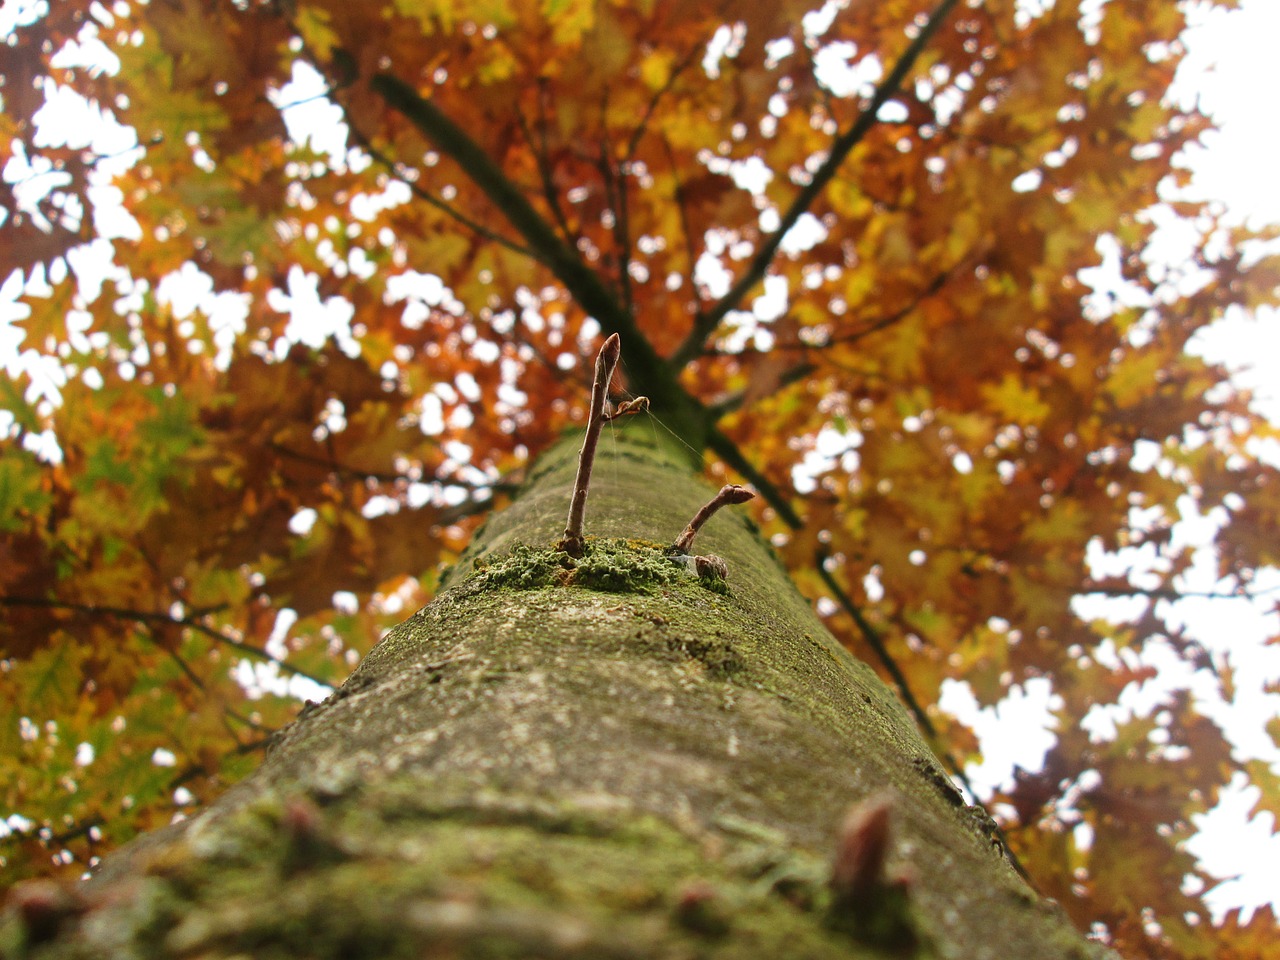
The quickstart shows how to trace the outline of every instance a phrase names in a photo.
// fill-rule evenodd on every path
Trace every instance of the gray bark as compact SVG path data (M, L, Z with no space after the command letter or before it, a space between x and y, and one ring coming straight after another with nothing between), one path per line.
M695 549L727 560L728 584L701 580L661 551L714 491L692 476L679 454L645 441L645 424L602 441L586 515L587 556L575 564L545 551L561 532L574 474L576 444L564 442L539 461L517 502L489 520L433 602L391 632L329 701L309 707L281 737L259 771L198 817L137 841L109 858L61 923L40 934L10 915L0 939L5 957L828 957L1085 958L1098 952L1017 877L978 809L965 806L892 693L830 636L739 510L722 509L700 534ZM875 794L892 798L886 866L851 896L828 885L841 824L850 805Z

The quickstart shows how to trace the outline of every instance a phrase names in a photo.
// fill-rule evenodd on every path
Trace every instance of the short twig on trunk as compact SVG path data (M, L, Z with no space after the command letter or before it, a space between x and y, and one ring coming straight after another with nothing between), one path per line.
M581 449L568 518L562 539L557 545L557 549L575 558L582 556L585 550L583 527L585 507L595 455L601 429L608 418L606 410L608 389L620 355L620 338L615 332L605 340L596 358L586 434Z
M754 498L755 494L746 487L734 484L724 485L713 499L706 504L697 512L671 547L671 552L677 554L689 554L696 534L717 510L726 505L746 502Z

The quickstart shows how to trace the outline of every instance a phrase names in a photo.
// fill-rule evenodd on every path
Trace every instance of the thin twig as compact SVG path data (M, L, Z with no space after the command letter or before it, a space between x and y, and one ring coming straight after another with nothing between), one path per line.
M1226 593L1211 591L1183 591L1174 587L1140 588L1132 586L1122 587L1099 584L1069 587L1072 593L1080 596L1099 595L1109 598L1132 598L1136 597L1173 602L1184 599L1193 599L1242 600L1250 601L1262 599L1268 595L1280 592L1280 587L1274 587L1257 590L1252 590L1242 587L1233 592Z
M635 306L630 269L632 260L628 174L625 169L619 169L616 191L618 208L615 214L615 241L622 251L622 258L619 265L620 281L622 285L624 308L630 312L634 312Z
M605 340L597 356L586 433L580 452L578 469L575 479L569 513L563 537L557 545L557 549L573 557L581 557L586 549L582 533L586 502L599 435L606 420L605 408L609 386L620 355L620 338L615 332Z
M601 97L600 112L601 141L596 165L601 177L605 192L606 207L612 218L611 232L616 253L617 288L622 307L628 313L633 311L633 298L629 268L631 256L630 241L627 231L625 175L613 165L612 148L608 133L608 88L606 87Z
M178 652L160 644L152 637L152 643L164 649L190 683L199 691L203 692L207 689L204 681L196 674L194 670Z
M850 344L885 329L910 315L928 297L937 293L951 276L952 271L948 270L937 275L926 288L907 305L896 311L866 323L858 329L814 344L802 341L773 343L767 351L755 349L730 352L708 348L704 349L702 356L724 356L739 358L783 351L794 351L819 353L835 345ZM818 368L815 363L801 362L779 375L772 390L754 396L759 399L802 379ZM712 422L740 408L750 392L743 390L707 407ZM858 370L825 356L824 363L845 371L865 376L867 372Z
M698 59L698 54L705 49L705 38L690 48L687 54L672 69L665 83L652 96L643 115L631 135L624 158L628 161L633 159L651 120L662 98L672 89L679 78L688 67Z
M297 451L273 441L267 444L267 448L283 457L324 468L336 476L344 476L360 480L374 480L384 484L395 485L406 483L437 483L444 487L454 487L470 491L513 492L518 485L505 482L500 478L491 482L479 483L457 477L443 478L434 474L425 474L419 477L397 473L383 473L355 468L340 463L335 457L325 458Z
M303 38L306 33L286 18L294 37L301 43L301 52L305 61L325 79L326 90L316 96L327 98L341 110L351 138L373 158L408 187L413 195L446 214L478 235L523 255L536 259L534 252L478 223L439 197L422 188L401 173L402 165L379 150L359 128L345 105L337 98L337 93L354 82L355 76L337 80L331 75L326 65ZM344 52L335 48L334 55ZM349 65L354 70L355 63Z
M775 383L770 390L753 395L755 400L759 400L806 378L818 368L813 363L800 363L778 375ZM750 391L741 390L707 407L710 420L714 423L724 416L740 409L745 403Z
M818 341L797 340L785 342L779 341L771 344L767 350L745 349L729 353L709 347L703 350L702 356L743 356L784 351L820 352L834 346L851 344L883 330L904 319L917 309L927 298L939 292L954 272L954 267L938 274L910 303L891 313L866 321L856 329Z

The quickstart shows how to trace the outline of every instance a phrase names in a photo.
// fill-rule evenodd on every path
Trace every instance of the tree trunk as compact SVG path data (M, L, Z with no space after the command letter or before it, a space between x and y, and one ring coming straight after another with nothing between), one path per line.
M391 632L326 703L307 706L253 775L201 815L136 841L108 859L77 902L60 910L17 911L4 925L0 954L46 957L847 957L1082 958L1098 953L1014 874L980 809L965 806L892 693L830 636L740 512L715 514L693 548L727 560L728 581L701 580L662 551L711 493L676 453L649 440L642 422L603 440L587 510L588 554L576 563L546 549L561 533L576 465L576 443L563 442L538 462L517 502L489 520L434 601ZM889 800L888 835L883 833L883 803L846 820L849 805L875 795Z

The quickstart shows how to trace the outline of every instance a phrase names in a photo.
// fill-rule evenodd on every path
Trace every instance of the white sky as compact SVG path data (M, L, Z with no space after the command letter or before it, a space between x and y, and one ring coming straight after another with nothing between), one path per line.
M1275 98L1280 88L1280 1L1242 0L1239 11L1209 11L1194 3L1189 14L1193 27L1183 36L1190 52L1180 71L1175 93L1184 104L1197 103L1213 114L1220 128L1187 157L1196 172L1190 195L1224 201L1232 219L1255 227L1280 223L1280 188L1275 159L1280 148L1280 117ZM1101 710L1087 718L1090 733L1101 732L1130 709L1146 713L1171 684L1196 690L1203 709L1223 726L1238 755L1280 761L1280 755L1262 727L1280 711L1280 697L1261 692L1264 681L1280 679L1280 648L1263 646L1268 638L1280 635L1280 617L1266 611L1268 604L1191 599L1178 602L1174 617L1214 653L1230 652L1240 685L1236 709L1227 709L1160 643L1144 659L1161 669L1160 679L1122 697L1123 709L1109 717ZM1246 909L1280 901L1280 841L1269 813L1247 820L1259 793L1238 781L1211 813L1196 822L1201 831L1188 845L1206 870L1228 880L1206 896L1217 917L1236 905ZM976 728L983 746L984 762L967 770L979 792L1007 783L1015 765L1037 770L1053 741L1047 684L1029 684L995 709L980 711L965 685L952 683L945 689L941 705ZM1237 309L1198 337L1195 345L1208 359L1223 362L1233 369L1238 383L1258 393L1258 409L1280 424L1280 318L1275 310L1260 310L1252 318ZM1207 564L1198 564L1183 586L1198 591L1221 590ZM1265 589L1280 586L1280 576L1263 575L1258 586Z
M1192 28L1185 37L1191 52L1179 75L1178 96L1188 103L1198 101L1217 118L1221 131L1206 136L1204 147L1190 157L1197 173L1191 194L1223 200L1233 216L1252 225L1280 222L1280 190L1275 173L1280 131L1274 97L1280 89L1280 1L1242 0L1240 11L1207 13L1200 4L1192 3ZM1205 693L1206 712L1223 724L1238 752L1280 761L1280 756L1261 729L1265 721L1279 711L1280 697L1262 695L1262 680L1280 678L1280 648L1263 648L1265 638L1280 634L1278 618L1249 608L1247 602L1182 601L1176 611L1191 633L1216 652L1230 648L1242 681L1239 707L1228 710ZM1191 848L1209 871L1221 876L1240 876L1209 894L1216 911L1273 902L1280 890L1280 836L1271 836L1269 815L1245 822L1256 791L1236 789L1203 822ZM1016 692L996 710L978 711L963 684L948 684L942 705L975 727L982 741L986 762L968 771L981 792L1005 782L1015 765L1036 769L1050 743L1047 685ZM1234 367L1239 382L1259 392L1261 408L1280 423L1280 324L1274 311L1262 311L1250 318L1237 310L1196 341L1205 355ZM271 305L285 313L322 313L327 332L341 339L350 331L342 304L320 304L311 277L290 271L289 286ZM9 324L22 319L24 308L14 303L21 287L0 276L0 363L13 375L18 371L22 330ZM1156 644L1150 655L1164 670L1160 687L1150 683L1124 700L1125 708L1146 711L1167 685L1204 686ZM228 302L214 310L212 291L170 282L161 288L176 307L199 304L205 312L227 317L227 336L233 336L242 307ZM329 104L317 99L285 112L292 134L302 140L312 131L337 129ZM62 105L80 131L96 130L94 147L110 153L127 147L130 130L95 127L75 103ZM28 5L6 0L0 14L0 33ZM1214 590L1213 574L1200 570L1186 582L1187 589ZM283 102L307 99L306 78L280 95ZM1090 715L1090 731L1103 732L1114 718ZM45 369L47 393L56 395L57 371ZM756 305L762 310L780 295L773 290ZM341 148L340 143L314 142L316 149ZM1053 0L1022 0L1028 7Z

